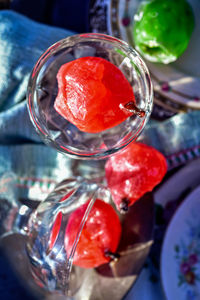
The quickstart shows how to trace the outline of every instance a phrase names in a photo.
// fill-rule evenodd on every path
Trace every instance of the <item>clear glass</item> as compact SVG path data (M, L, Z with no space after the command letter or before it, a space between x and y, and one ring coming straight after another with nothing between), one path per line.
M153 212L153 198L148 195L139 201L134 207L130 208L126 215L121 215L117 212L122 225L122 232L121 241L117 251L120 257L117 261L111 259L111 262L94 269L91 276L91 269L86 269L73 265L73 259L80 236L85 223L96 200L101 199L111 205L115 208L111 199L110 191L104 185L79 177L66 180L60 183L44 202L42 202L34 212L30 215L27 228L27 252L30 262L32 274L37 284L50 292L65 295L74 299L82 299L87 292L88 288L88 280L90 277L90 287L95 295L94 282L99 282L103 291L106 278L112 277L114 280L109 283L115 285L114 279L121 277L122 282L121 287L125 284L126 276L139 272L148 254L152 244ZM82 219L76 236L74 240L71 252L67 255L65 247L65 233L69 218L72 212L86 202L88 203L87 208ZM98 299L103 299L101 295ZM145 211L145 221L144 218L144 209ZM56 228L56 235L54 228ZM94 295L90 297L93 299Z
M82 299L88 296L88 284L90 287L91 294L89 299L100 299L109 300L113 295L113 299L119 299L119 294L124 295L130 287L130 277L133 284L137 276L143 265L149 252L152 242L154 206L152 195L147 195L141 199L131 207L126 215L121 215L117 212L122 225L122 234L120 243L117 252L120 256L118 261L112 261L95 269L86 269L73 265L73 259L79 239L84 225L96 199L101 199L115 207L112 201L109 189L103 183L99 183L99 178L85 179L80 176L67 179L57 185L52 193L42 203L35 203L26 199L25 203L18 199L16 185L16 178L13 174L9 173L0 180L4 186L4 191L0 196L0 211L1 215L0 222L0 238L12 237L8 245L9 250L12 254L15 253L13 262L17 270L19 262L16 257L20 257L20 264L25 266L26 273L22 267L20 274L24 282L33 289L33 280L36 284L33 291L43 295L51 295L53 299L61 299L60 296L64 295L65 299ZM88 201L88 205L73 243L72 251L67 254L65 247L65 233L69 218L72 212ZM22 235L24 236L21 252L16 256L15 252L19 251L17 246ZM16 244L16 235L12 234L18 234L19 241ZM104 283L109 279L109 285ZM23 248L27 250L21 253ZM94 288L97 283L98 289Z
M94 159L100 159L105 158L123 148L136 139L143 129L150 115L152 108L153 96L151 80L146 66L136 51L126 43L115 38L101 34L93 34L89 33L72 36L58 42L52 46L40 57L33 70L29 80L27 97L29 114L36 130L40 135L45 143L74 158L93 160L89 162L93 165L92 171L96 170ZM73 296L82 288L82 282L87 276L86 271L73 266L73 259L77 244L83 228L92 207L96 199L102 199L112 205L110 192L104 183L104 173L101 168L97 168L96 174L90 174L86 180L87 167L83 164L83 177L76 174L73 179L67 179L58 185L54 191L34 210L28 210L22 220L20 216L19 228L21 233L27 235L27 253L30 263L32 275L39 286L53 293L60 293L64 295ZM62 117L54 108L54 103L58 93L57 73L62 65L78 58L87 56L100 57L105 59L119 68L131 85L135 96L135 108L130 107L126 108L131 111L132 115L119 125L98 133L88 133L81 131L74 125ZM140 201L139 208L134 205L134 211L138 212L134 218L131 213L125 216L119 216L124 228L123 244L120 249L122 254L118 263L114 266L116 277L125 276L129 273L130 261L135 261L132 270L140 270L151 246L152 222L153 206L145 206L153 201ZM65 231L71 213L78 207L87 201L89 203L80 225L79 231L74 241L71 253L67 255L64 245ZM94 274L112 274L110 263L105 268L101 268ZM133 224L139 215L139 211L143 212L137 224ZM129 231L133 226L139 230L133 234ZM145 231L139 231L141 223L145 224ZM53 234L54 226L58 226L57 235ZM144 221L143 214L144 208L142 205L147 207ZM149 210L149 218L147 218L147 210ZM24 206L22 212L26 211Z
M38 207L31 215L28 222L27 231L28 235L27 242L27 252L30 262L32 274L37 284L51 292L59 292L65 295L73 295L80 287L81 282L77 280L77 275L72 268L74 254L84 225L95 201L102 194L105 201L109 201L110 197L110 194L108 190L92 182L86 181L80 177L65 180L59 184L51 194ZM64 246L66 227L71 213L86 202L89 202L83 218L80 224L77 235L73 243L72 251L68 256ZM81 269L79 272L79 276L81 276Z
M135 50L130 47L127 43L112 37L101 34L94 34L90 33L71 36L56 43L52 46L40 57L33 70L29 80L27 99L28 97L28 108L30 116L36 130L47 144L52 146L58 150L67 154L74 158L85 159L93 159L104 158L112 154L126 146L138 137L145 125L150 115L152 108L152 86L148 70L145 64ZM57 95L58 89L56 76L61 66L66 63L75 59L87 56L92 56L104 58L118 67L123 73L131 85L133 89L136 101L136 106L138 110L144 111L144 115L137 114L133 113L133 115L120 124L110 129L97 133L87 133L81 131L75 126L58 114L54 108L54 102Z

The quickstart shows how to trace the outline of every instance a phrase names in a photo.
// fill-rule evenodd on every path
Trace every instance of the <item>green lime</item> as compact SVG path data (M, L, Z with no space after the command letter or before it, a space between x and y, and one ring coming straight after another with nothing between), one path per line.
M194 17L192 9L189 3L184 0L153 0L142 2L137 12L134 17L133 36L136 49L148 60L154 62L158 62L167 64L176 60L187 48L194 26Z

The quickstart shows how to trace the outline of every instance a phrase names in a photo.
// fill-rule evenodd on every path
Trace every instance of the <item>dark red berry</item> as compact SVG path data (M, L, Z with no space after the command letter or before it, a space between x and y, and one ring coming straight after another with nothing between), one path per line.
M115 203L119 211L125 212L128 206L132 205L136 201L142 197L145 193L151 191L157 184L161 182L167 170L167 165L165 157L158 151L154 148L141 143L131 143L125 150L120 152L113 156L108 159L105 167L107 183L112 195L113 200Z
M76 250L73 263L78 266L85 268L93 268L109 262L113 258L118 246L120 240L121 234L121 226L119 218L115 211L110 204L104 202L103 200L97 199L94 204L91 210L80 237ZM65 248L68 256L70 255L74 241L78 232L81 221L84 215L87 208L89 201L87 203L76 209L70 216L66 230L65 239ZM113 256L108 255L112 253Z

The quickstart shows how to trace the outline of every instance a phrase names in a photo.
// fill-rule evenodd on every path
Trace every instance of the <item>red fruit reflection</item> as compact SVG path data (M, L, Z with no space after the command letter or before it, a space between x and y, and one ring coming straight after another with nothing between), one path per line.
M94 204L91 210L80 237L76 250L73 263L81 267L86 268L93 268L109 262L110 258L106 256L106 252L116 252L120 240L121 234L121 226L119 218L114 209L110 205L99 199L97 199ZM78 232L81 221L84 215L88 205L89 201L88 202L75 210L70 216L66 230L65 239L65 248L68 255L69 256L71 252L74 241Z

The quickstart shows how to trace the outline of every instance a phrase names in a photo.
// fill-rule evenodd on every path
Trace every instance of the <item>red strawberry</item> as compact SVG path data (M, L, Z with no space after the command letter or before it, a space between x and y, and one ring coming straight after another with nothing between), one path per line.
M97 199L94 204L91 210L80 237L76 250L73 263L78 266L85 268L92 268L97 267L110 261L109 253L114 253L117 249L120 240L121 234L121 226L119 218L112 206L108 204L101 200ZM65 248L68 255L69 256L71 252L74 241L79 229L80 224L86 210L89 202L78 208L71 214L67 225L65 237Z
M130 205L131 205L140 198L148 191L152 191L155 186L160 183L164 176L167 170L167 165L166 160L160 152L154 148L141 143L132 143L122 152L120 152L113 156L109 158L107 162L105 167L107 183L112 195L113 200L118 208L121 212L126 211Z
M62 65L57 74L58 86L58 94L54 104L54 107L58 113L70 122L77 126L82 131L92 133L96 133L113 127L119 124L128 118L133 113L123 108L125 104L131 102L134 107L135 100L132 88L130 84L121 71L112 63L100 57L83 57Z

